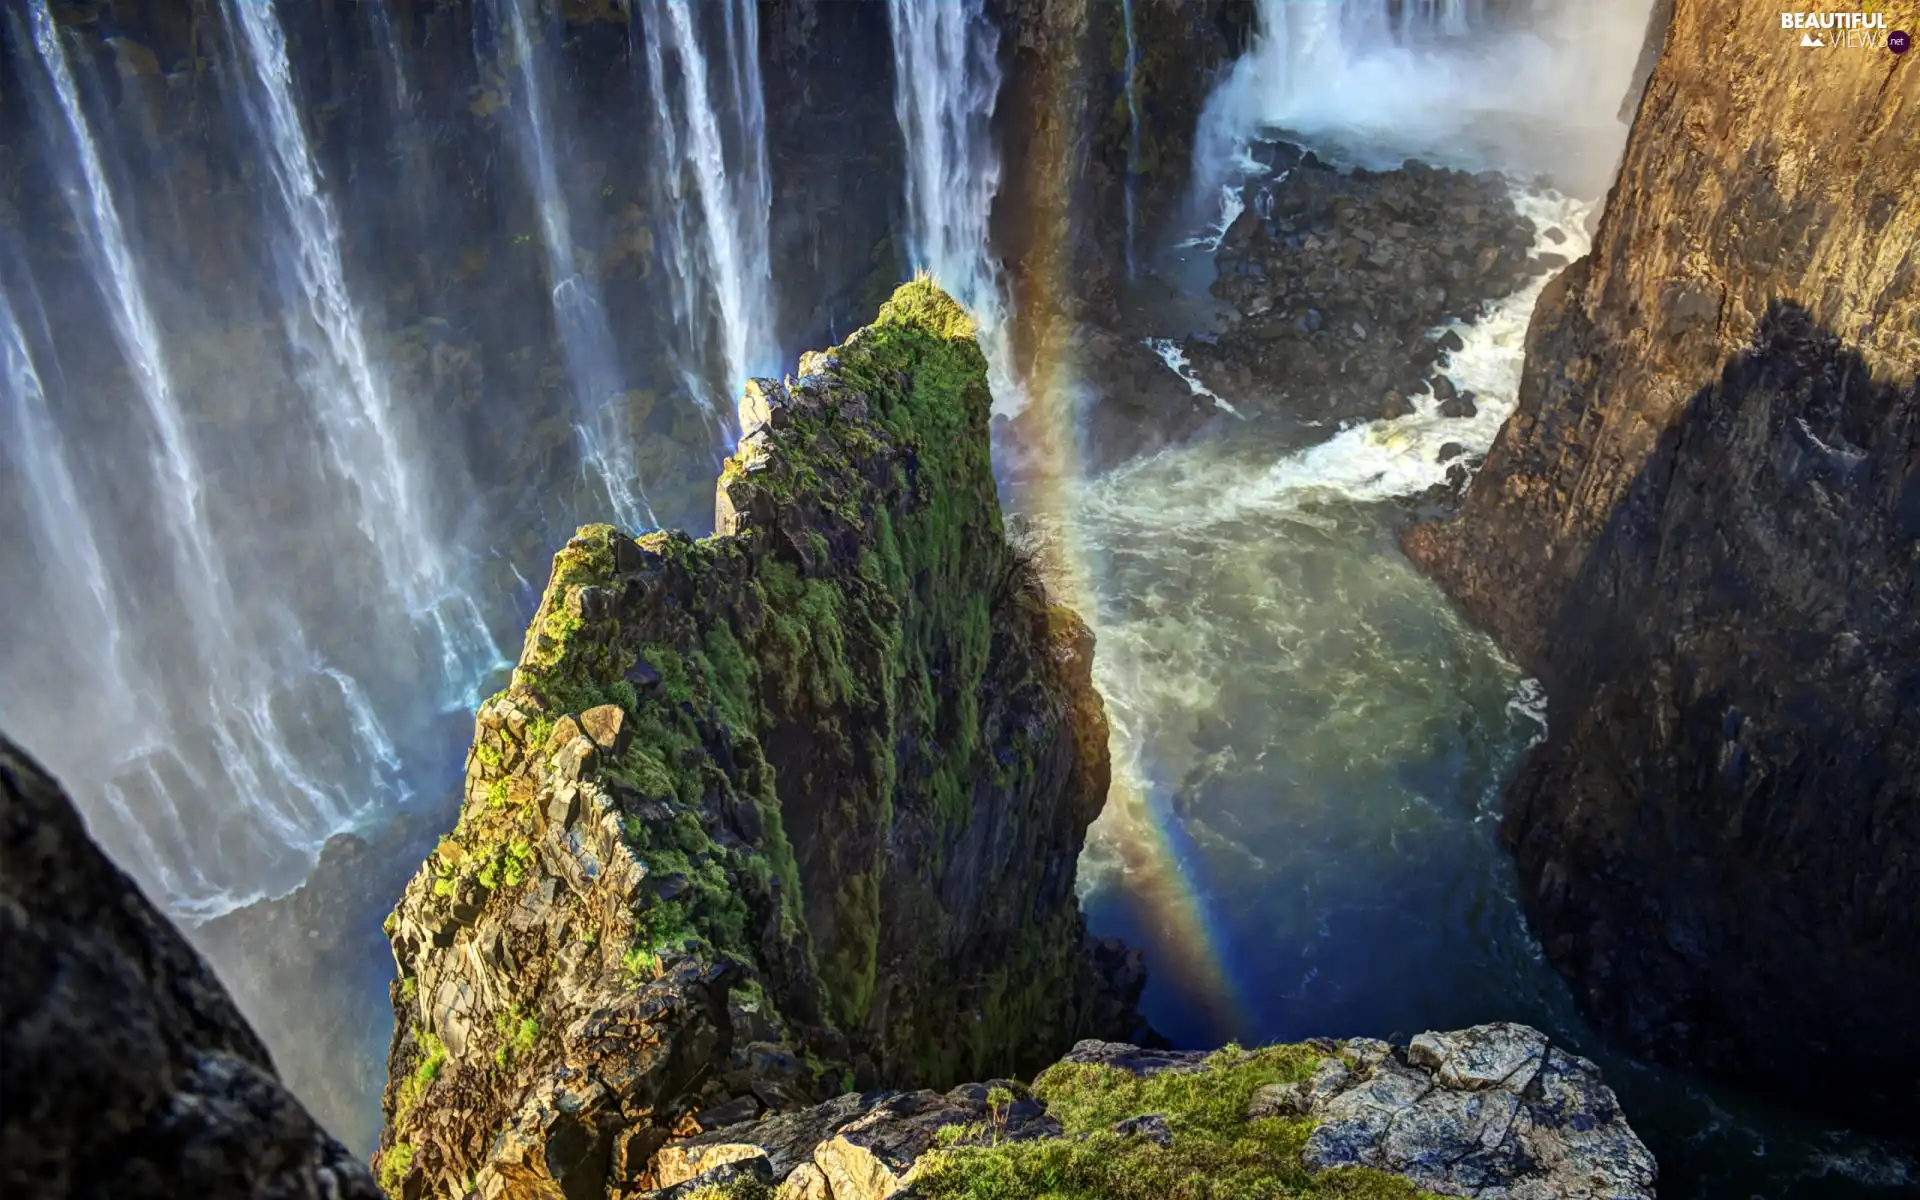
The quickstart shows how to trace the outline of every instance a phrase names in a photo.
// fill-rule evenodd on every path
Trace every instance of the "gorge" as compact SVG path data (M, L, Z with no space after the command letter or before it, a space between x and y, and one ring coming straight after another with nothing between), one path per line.
M1912 804L1903 769L1908 530L1903 420L1913 386L1911 64L1881 48L1821 56L1721 0L1602 7L1553 2L542 0L18 2L0 21L0 355L7 411L1 592L20 625L0 649L0 725L65 784L93 836L212 961L247 1021L228 1048L286 1085L396 1195L635 1195L708 1183L842 1198L918 1170L922 1194L962 1194L940 1155L1024 1171L1079 1137L1198 1169L1248 1128L1291 1165L1384 1167L1427 1188L1650 1189L1669 1195L1872 1196L1913 1183L1910 1010ZM1485 1089L1465 1060L1563 1062L1487 1093L1542 1129L1551 1088L1611 1141L1504 1141L1480 1182L1431 1175L1343 1122L1396 1087ZM1247 1194L1310 1194L1341 1176L1287 1175ZM1112 1075L1131 1105L1111 1112L1079 1089ZM1863 129L1844 150L1807 127ZM1526 1174L1551 1159L1589 1181Z

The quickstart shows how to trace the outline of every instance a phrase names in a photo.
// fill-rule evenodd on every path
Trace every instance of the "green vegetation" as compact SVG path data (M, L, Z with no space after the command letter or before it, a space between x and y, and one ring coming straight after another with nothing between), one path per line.
M691 1193L687 1200L774 1200L777 1190L756 1180L743 1180L732 1184L703 1186Z
M382 1190L390 1196L398 1196L403 1182L414 1158L415 1148L405 1141L392 1144L380 1155L379 1182Z
M923 1159L916 1190L931 1200L1300 1200L1340 1197L1355 1200L1413 1200L1423 1195L1406 1180L1380 1172L1355 1169L1308 1174L1299 1159L1314 1122L1273 1118L1247 1121L1243 1115L1255 1089L1265 1084L1305 1080L1322 1053L1305 1046L1281 1046L1250 1052L1230 1046L1209 1057L1204 1073L1164 1073L1143 1079L1112 1067L1059 1063L1037 1078L1032 1092L1062 1124L1065 1136L1055 1139L994 1144L997 1130L979 1127L945 1139L949 1144ZM1115 1123L1147 1114L1163 1116L1173 1137L1169 1146L1112 1131ZM989 1142L984 1145L952 1145L962 1138Z
M630 738L621 754L599 749L582 771L644 872L642 912L601 929L596 907L568 926L584 942L606 933L604 953L638 986L654 981L681 954L733 953L764 970L767 998L819 987L829 1020L850 1031L865 1024L878 979L883 895L899 919L942 929L937 857L963 833L984 788L1030 798L1041 755L1024 722L986 730L982 705L1000 693L995 664L1041 657L1045 614L1015 588L990 464L985 363L966 313L924 278L898 288L871 325L835 350L837 388L868 413L855 420L832 404L789 411L774 453L749 471L745 457L730 459L722 474L744 519L737 534L698 540L663 531L630 540L608 524L582 527L560 551L510 686L483 707L461 820L431 858L432 893L455 906L484 906L533 877L549 818L539 783L565 719L606 703L621 707ZM1075 937L1051 922L1036 923L984 989L947 992L941 962L911 968L929 986L903 1020L905 1046L939 1079L1006 1058L1057 1008ZM933 857L914 879L885 879L888 841L904 817ZM516 1008L499 1015L499 1068L525 1061L539 1040L539 1023ZM787 831L804 830L812 850L810 884L830 894L808 902ZM946 1007L963 1003L991 1019L961 1028ZM817 949L804 914L831 906ZM796 953L763 954L770 927ZM537 1006L544 979L528 978L520 1000ZM777 745L782 768L777 781L768 754Z
M495 1055L496 1065L503 1071L511 1068L514 1063L525 1058L537 1042L542 1028L535 1017L525 1014L519 1004L515 1003L508 1010L494 1013L494 1025L503 1040Z

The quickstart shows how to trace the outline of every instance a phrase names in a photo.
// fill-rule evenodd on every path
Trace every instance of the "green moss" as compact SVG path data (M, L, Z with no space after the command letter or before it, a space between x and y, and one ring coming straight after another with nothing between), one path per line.
M403 1182L411 1167L416 1149L408 1142L396 1142L381 1153L379 1179L382 1190L390 1196L398 1196Z
M541 1029L538 1019L524 1012L519 1004L515 1003L508 1010L494 1013L494 1028L503 1040L495 1053L496 1065L503 1071L511 1069L514 1063L525 1059L539 1041Z
M1123 1070L1084 1064L1057 1064L1036 1079L1032 1093L1063 1126L1064 1136L1048 1140L941 1148L924 1159L916 1190L930 1200L1282 1200L1341 1197L1370 1200L1412 1200L1423 1195L1406 1180L1380 1172L1354 1169L1308 1174L1299 1158L1314 1124L1312 1120L1243 1119L1254 1090L1263 1085L1305 1079L1322 1054L1309 1046L1281 1046L1248 1053L1231 1046L1208 1058L1206 1071L1186 1074L1163 1073L1143 1079ZM1168 1146L1111 1132L1117 1122L1144 1115L1164 1116L1173 1138ZM990 1127L964 1135L993 1141Z
M747 1179L724 1185L708 1185L698 1188L689 1195L687 1200L774 1200L776 1193L774 1188L757 1180Z

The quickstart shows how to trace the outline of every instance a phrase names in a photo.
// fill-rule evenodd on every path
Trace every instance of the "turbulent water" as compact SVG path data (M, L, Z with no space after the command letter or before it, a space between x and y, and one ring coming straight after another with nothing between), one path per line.
M1395 542L1411 497L1446 479L1439 448L1451 441L1483 454L1516 401L1526 325L1546 273L1468 325L1447 374L1479 396L1477 417L1443 418L1435 396L1417 397L1410 416L1324 429L1270 419L1237 427L1229 437L1162 452L1069 490L1063 541L1078 547L1095 599L1096 675L1112 720L1117 785L1082 862L1082 894L1093 928L1144 948L1151 969L1144 1014L1179 1046L1331 1036L1396 1036L1502 1018L1535 1023L1599 1061L1662 1165L1665 1196L1802 1197L1872 1194L1920 1179L1913 1164L1875 1143L1628 1060L1593 1036L1527 930L1517 902L1512 864L1494 838L1499 788L1544 729L1545 695L1408 564ZM1148 260L1163 279L1204 287L1221 233L1242 210L1248 138L1281 129L1305 138L1324 156L1387 166L1412 153L1451 165L1508 169L1515 203L1541 233L1557 227L1569 240L1535 249L1578 256L1592 205L1535 183L1535 172L1615 155L1625 129L1562 128L1559 159L1539 128L1465 129L1453 108L1469 95L1487 112L1525 108L1545 44L1527 46L1518 75L1487 77L1476 42L1494 38L1467 4L1404 5L1399 29L1384 24L1387 4L1263 4L1261 37L1209 104L1212 142L1202 141L1195 234ZM1192 376L1175 338L1203 305L1171 303L1153 347L1194 392L1231 407Z

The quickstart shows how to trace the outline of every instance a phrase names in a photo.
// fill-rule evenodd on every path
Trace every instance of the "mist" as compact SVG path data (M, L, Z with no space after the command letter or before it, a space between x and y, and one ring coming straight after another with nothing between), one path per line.
M1624 146L1628 126L1619 115L1644 43L1652 0L1603 5L1551 0L1489 12L1481 0L1342 0L1260 0L1255 42L1209 99L1195 144L1195 194L1211 198L1233 172L1249 139L1257 135L1299 138L1329 157L1377 168L1396 166L1406 158L1424 158L1467 169L1493 169L1528 178L1544 175L1566 192L1594 199L1605 192Z

